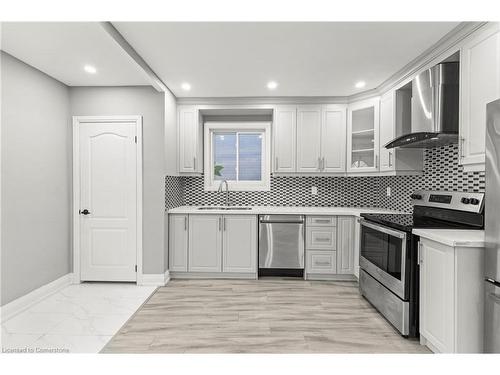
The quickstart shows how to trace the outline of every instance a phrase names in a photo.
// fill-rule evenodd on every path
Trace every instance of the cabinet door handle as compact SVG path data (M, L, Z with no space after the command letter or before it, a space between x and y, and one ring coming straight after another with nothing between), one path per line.
M193 157L193 169L196 170L196 157Z
M223 220L223 231L226 231L226 217L224 217Z
M324 172L325 168L325 157L323 157L322 160L322 169Z
M389 152L388 156L389 160L389 167L392 167L392 152Z
M187 216L185 216L184 219L184 229L186 232L187 228Z
M321 159L319 156L317 161L318 163L317 169L320 171L321 171Z
M314 222L317 223L329 223L332 222L328 219L315 219Z
M218 220L218 230L221 231L221 217L219 217Z
M377 168L378 168L379 164L378 155L375 155L375 163L374 167Z

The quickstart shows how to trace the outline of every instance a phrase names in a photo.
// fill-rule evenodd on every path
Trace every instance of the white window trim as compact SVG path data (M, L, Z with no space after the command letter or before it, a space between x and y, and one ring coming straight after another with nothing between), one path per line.
M246 132L263 132L262 148L263 152L262 156L263 160L262 180L257 182L245 181L228 181L229 190L234 191L270 191L270 177L271 167L270 163L271 157L271 123L267 122L206 122L204 126L204 187L205 191L217 191L221 182L214 180L212 164L213 158L212 133L218 131L236 131L240 130Z

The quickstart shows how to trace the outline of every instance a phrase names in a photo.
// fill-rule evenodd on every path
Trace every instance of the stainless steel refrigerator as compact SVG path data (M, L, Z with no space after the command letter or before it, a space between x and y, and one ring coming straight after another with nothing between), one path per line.
M484 346L485 352L492 353L500 353L500 99L487 104L486 162L486 184L485 217L486 248L485 261L485 309L484 322L485 336Z

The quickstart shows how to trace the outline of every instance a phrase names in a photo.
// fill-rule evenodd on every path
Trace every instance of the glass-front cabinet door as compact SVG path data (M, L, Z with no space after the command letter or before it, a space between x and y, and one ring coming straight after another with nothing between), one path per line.
M352 103L348 106L348 139L347 168L348 172L375 172L379 170L379 106L380 102L379 97Z

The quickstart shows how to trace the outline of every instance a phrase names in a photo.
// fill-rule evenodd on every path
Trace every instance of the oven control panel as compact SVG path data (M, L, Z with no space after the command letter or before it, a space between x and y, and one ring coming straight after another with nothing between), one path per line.
M443 208L478 213L482 213L484 206L484 193L453 192L435 191L416 191L410 195L413 205Z

